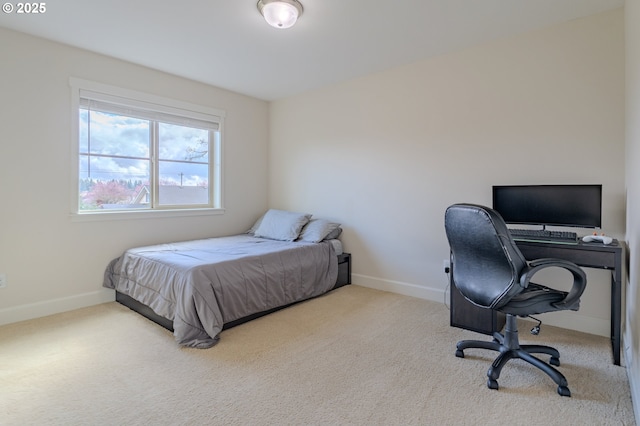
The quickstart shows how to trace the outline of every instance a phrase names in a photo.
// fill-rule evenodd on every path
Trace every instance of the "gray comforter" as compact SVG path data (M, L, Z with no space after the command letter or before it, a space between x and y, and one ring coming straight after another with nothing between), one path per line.
M177 343L186 346L204 348L213 346L217 341L224 324L246 316L320 295L332 289L337 279L337 258L333 246L329 242L313 243L276 241L244 235L232 236L150 246L132 249L110 262L105 272L104 286L128 295L151 308L158 314L173 321L174 333Z

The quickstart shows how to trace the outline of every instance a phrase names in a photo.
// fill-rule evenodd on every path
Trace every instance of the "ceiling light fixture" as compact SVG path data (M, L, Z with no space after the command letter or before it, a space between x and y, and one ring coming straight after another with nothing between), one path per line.
M263 16L268 24L275 28L284 29L292 27L303 12L302 4L296 0L259 0L257 6L260 12Z

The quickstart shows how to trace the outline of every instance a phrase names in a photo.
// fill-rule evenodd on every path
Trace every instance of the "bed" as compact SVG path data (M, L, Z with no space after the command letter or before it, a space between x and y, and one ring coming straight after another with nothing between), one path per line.
M173 332L177 343L183 346L199 348L209 348L218 342L222 330L310 298L319 296L350 282L350 254L342 252L342 245L337 238L341 231L340 225L321 219L311 219L311 215L269 209L246 234L154 245L129 249L109 263L105 271L103 286L116 290L116 300Z

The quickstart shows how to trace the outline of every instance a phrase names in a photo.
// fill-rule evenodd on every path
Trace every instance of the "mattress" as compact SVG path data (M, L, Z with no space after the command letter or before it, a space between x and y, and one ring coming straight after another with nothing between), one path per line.
M106 269L103 285L123 293L148 306L159 315L172 321L175 339L180 345L201 348L212 347L217 341L224 324L253 314L314 297L327 292L334 287L338 273L336 248L342 253L342 247L338 240L329 240L318 243L272 240L244 234L233 236L155 245L131 249L111 261Z

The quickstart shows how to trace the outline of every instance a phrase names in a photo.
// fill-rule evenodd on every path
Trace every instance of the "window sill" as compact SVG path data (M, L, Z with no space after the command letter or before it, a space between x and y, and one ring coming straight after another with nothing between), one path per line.
M187 217L213 215L219 215L224 214L225 210L221 208L197 208L193 209L154 210L134 211L97 211L78 213L71 213L71 222L111 221L112 220L130 220L156 218Z

